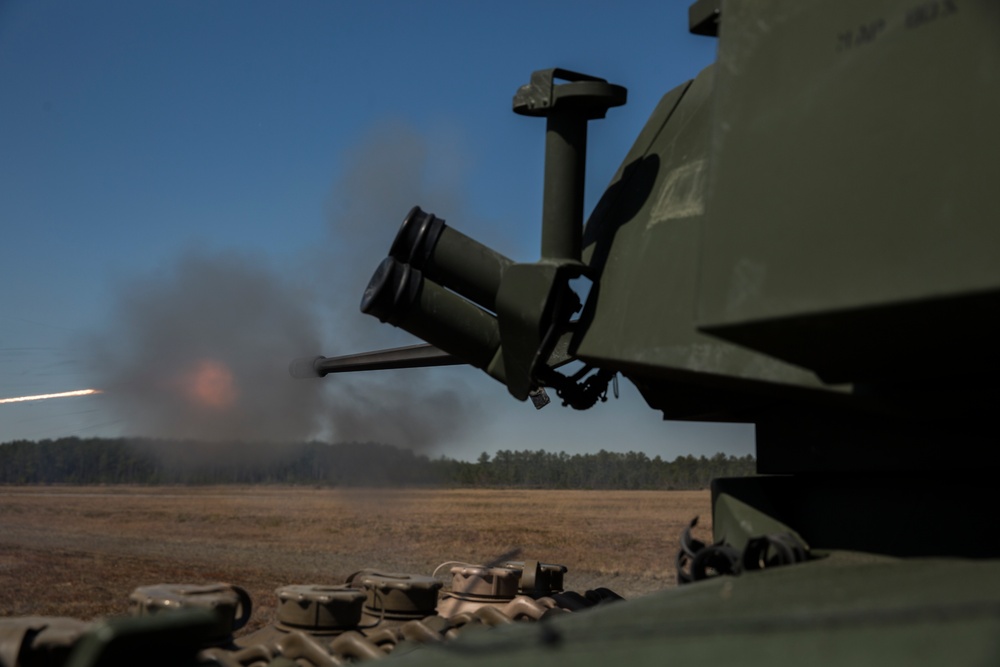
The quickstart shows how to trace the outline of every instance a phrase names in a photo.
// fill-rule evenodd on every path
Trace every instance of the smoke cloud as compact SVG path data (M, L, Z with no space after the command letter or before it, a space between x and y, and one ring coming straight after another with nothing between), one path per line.
M126 422L130 434L155 437L273 441L306 438L318 430L322 399L320 388L312 384L294 382L286 371L290 357L319 348L318 326L306 292L272 274L260 259L242 255L188 252L165 273L140 279L123 288L113 328L94 343L90 360L113 411Z
M384 122L374 126L356 145L345 151L342 174L334 182L326 213L331 240L322 251L327 284L336 285L336 296L328 302L339 321L349 317L359 324L342 333L341 343L371 344L373 340L389 345L412 342L412 337L369 316L361 316L358 309L363 291L377 265L388 253L390 245L404 217L415 204L449 219L458 215L467 231L461 209L461 158L458 149L448 147L449 141L445 139L429 140L403 122Z
M334 261L323 258L325 283L337 286L338 297L328 300L335 333L323 353L328 356L421 342L408 334L359 312L360 297L378 263L384 258L404 216L414 204L446 216L463 215L461 175L466 165L453 137L440 136L430 140L402 122L379 123L346 154L344 173L334 184L327 212ZM459 378L468 374L454 369L407 369L325 377L335 395L328 408L329 428L337 441L372 440L419 449L467 435L472 424L485 418L476 391ZM490 384L485 376L475 386ZM487 387L501 393L502 387Z
M124 421L129 435L157 438L287 442L317 437L333 441L374 441L416 449L452 441L468 433L471 424L483 421L476 393L460 379L469 373L454 369L414 369L330 376L319 380L294 380L288 374L288 364L294 358L319 354L331 356L419 342L411 336L360 313L358 307L365 284L387 251L404 215L415 203L446 215L460 214L462 160L453 140L429 141L404 124L388 123L377 126L345 154L343 175L334 181L326 213L329 237L301 252L307 259L294 269L308 271L310 290L324 295L319 299L287 278L288 270L273 271L263 258L232 253L187 252L165 271L133 281L121 289L118 312L109 330L93 345L88 359L115 417ZM484 377L471 385L505 393Z

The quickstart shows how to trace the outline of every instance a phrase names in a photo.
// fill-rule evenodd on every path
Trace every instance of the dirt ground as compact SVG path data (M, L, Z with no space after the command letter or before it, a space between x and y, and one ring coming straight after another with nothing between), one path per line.
M483 563L516 548L520 558L567 565L566 589L582 592L602 585L630 598L675 584L674 561L681 532L693 516L700 515L699 536L711 535L709 491L355 490L269 487L0 487L0 616L44 615L69 616L84 619L126 613L129 593L139 585L225 581L245 587L254 599L254 615L247 631L268 623L274 615L276 587L288 584L337 584L362 567L428 575L444 561Z

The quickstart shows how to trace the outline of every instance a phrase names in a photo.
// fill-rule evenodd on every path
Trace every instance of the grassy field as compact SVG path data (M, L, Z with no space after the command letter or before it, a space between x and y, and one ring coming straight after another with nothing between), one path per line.
M361 568L428 574L443 561L486 562L511 549L520 549L520 557L567 565L566 589L581 591L602 585L630 598L675 584L674 559L682 529L693 516L700 515L699 536L710 535L709 491L392 490L346 490L269 487L0 487L0 615L58 615L87 619L126 612L128 595L137 585L226 581L246 587L256 604L249 630L271 621L275 608L274 588L286 584L334 584Z

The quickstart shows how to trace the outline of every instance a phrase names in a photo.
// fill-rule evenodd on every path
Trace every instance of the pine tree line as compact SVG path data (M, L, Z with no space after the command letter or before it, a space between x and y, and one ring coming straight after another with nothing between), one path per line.
M737 457L720 453L710 457L680 456L668 462L657 456L651 459L645 453L617 453L602 450L595 454L569 454L562 452L500 450L491 460L485 453L474 463L439 459L438 464L447 471L446 476L453 484L465 486L517 487L568 489L690 489L707 488L712 478L753 475L757 463L752 456Z
M311 442L282 445L254 443L215 443L145 439L71 438L36 442L20 440L0 445L0 484L302 484L332 486L440 486L517 487L568 489L704 489L712 478L754 474L755 462L752 456L738 457L717 454L711 458L682 456L670 461L636 452L583 454L501 450L491 457L484 452L475 463L445 458L431 459L422 454L379 443L329 443Z

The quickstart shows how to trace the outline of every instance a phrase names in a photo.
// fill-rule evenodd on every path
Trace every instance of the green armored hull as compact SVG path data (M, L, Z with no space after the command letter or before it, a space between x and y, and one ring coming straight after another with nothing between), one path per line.
M92 627L64 626L37 619L8 627L0 644L3 663L90 665L211 662L227 665L339 664L376 658L441 667L447 664L996 664L1000 658L1000 533L995 529L1000 349L1000 7L994 0L763 0L740 2L701 0L691 7L691 31L719 41L717 63L664 95L586 224L582 207L587 127L626 101L626 89L598 78L557 68L537 71L513 98L514 112L545 121L546 160L541 259L517 264L415 206L363 296L361 310L423 338L427 346L293 362L294 375L463 363L480 368L516 398L544 408L553 391L566 406L596 409L619 374L635 384L649 405L669 419L755 423L759 477L715 480L712 540L663 535L664 559L678 558L683 586L624 603L608 591L562 592L561 569L533 562L476 564L454 569L450 587L374 572L327 589L284 589L285 614L265 633L231 641L237 601L225 613L158 613ZM138 608L194 607L201 593L169 590Z

